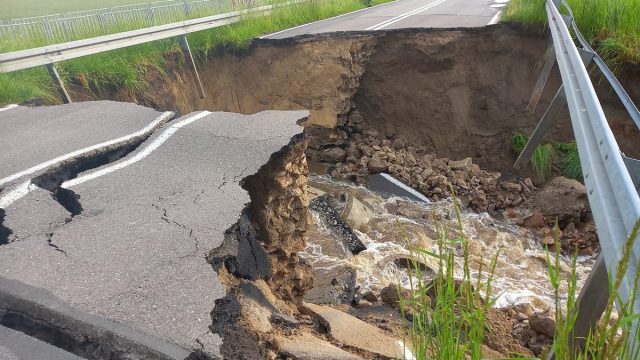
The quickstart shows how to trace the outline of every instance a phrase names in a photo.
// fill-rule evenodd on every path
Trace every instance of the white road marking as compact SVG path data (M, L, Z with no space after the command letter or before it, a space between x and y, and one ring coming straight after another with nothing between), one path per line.
M495 3L507 3L511 0L494 0Z
M487 25L493 25L498 23L500 19L501 13L502 15L502 9L495 14Z
M354 14L366 11L372 9L395 3L398 0L392 0L392 1L370 7L343 14L329 18L315 21L310 23L303 24L290 28L289 28L269 34L259 37L261 39L265 39L282 33L300 28L318 23L332 20Z
M394 23L429 9L438 5L446 1L447 0L438 0L419 8L397 16L372 26L365 30L379 30Z
M10 205L17 200L21 198L26 195L37 187L37 186L31 183L31 179L27 181L22 183L18 186L10 191L5 195L0 198L0 208L5 208Z
M68 188L102 176L126 167L142 160L158 148L174 134L179 129L196 121L212 113L208 111L204 111L196 114L176 123L171 126L155 139L145 148L129 159L118 163L112 166L101 169L83 176L66 181L60 186L63 188Z
M155 120L139 131L116 139L111 140L88 147L68 153L37 165L4 178L0 179L0 185L2 185L20 178L24 176L29 175L67 160L95 150L125 141L135 137L143 135L148 132L153 130L157 126L171 118L175 114L172 112L165 112L155 119Z
M8 105L4 107L0 108L0 112L7 110L9 110L17 107L20 105L15 104L12 104Z
M495 8L502 8L506 6L506 4L493 4L491 5L490 6L490 7Z

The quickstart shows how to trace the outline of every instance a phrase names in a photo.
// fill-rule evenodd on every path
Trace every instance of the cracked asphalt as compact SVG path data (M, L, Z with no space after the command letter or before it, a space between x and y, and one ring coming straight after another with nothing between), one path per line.
M204 255L222 242L224 231L233 225L250 198L238 183L245 177L256 172L276 152L288 144L293 136L303 131L297 122L309 115L306 111L269 111L247 116L228 113L210 113L189 123L190 114L166 124L164 128L186 123L166 139L165 129L159 129L133 152L123 158L100 169L105 170L131 159L163 140L162 144L139 161L71 187L83 211L74 217L44 189L37 188L5 209L4 225L12 231L10 243L0 246L0 276L50 291L55 296L80 311L105 317L189 350L203 348L213 354L217 353L218 338L207 331L214 300L224 295L224 290ZM91 174L95 169L79 175Z
M9 188L11 183L26 178L32 174L25 174L12 180L11 175L18 174L28 169L63 155L140 131L163 114L158 111L133 104L108 101L95 101L93 102L82 102L50 107L17 107L7 111L0 112L0 136L3 146L0 157L0 193ZM149 129L148 136L153 129Z

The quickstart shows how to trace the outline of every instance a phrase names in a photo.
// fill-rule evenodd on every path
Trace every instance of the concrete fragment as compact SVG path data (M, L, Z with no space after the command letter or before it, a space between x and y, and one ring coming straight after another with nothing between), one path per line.
M360 229L360 227L368 223L374 215L374 211L355 197L351 195L347 195L347 199L345 207L341 214L342 219L353 229Z
M386 358L393 359L402 358L405 351L401 341L390 337L376 327L345 313L327 306L305 303L306 308L317 316L322 325L326 328L329 335L337 341L348 346L354 347L377 355Z
M290 338L282 338L278 339L281 347L281 355L287 357L291 357L298 360L358 360L362 358L340 349L323 340L317 338L308 334L303 334L303 335Z

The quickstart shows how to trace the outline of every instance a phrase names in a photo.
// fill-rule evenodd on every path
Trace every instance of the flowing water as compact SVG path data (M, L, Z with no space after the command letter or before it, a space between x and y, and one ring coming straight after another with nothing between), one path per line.
M340 201L351 197L357 199L358 206L363 210L345 217L351 223L359 239L366 245L367 249L353 256L330 230L331 224L325 224L321 215L313 212L314 222L308 233L307 247L301 256L311 263L316 274L335 273L336 269L355 268L355 284L363 290L377 291L390 284L400 284L409 288L409 272L406 266L411 248L419 248L439 254L438 229L446 230L450 248L455 254L455 276L463 278L463 253L461 243L455 241L463 236L468 240L469 262L473 279L477 279L479 269L482 265L484 280L491 259L497 256L492 289L496 308L528 302L537 310L544 310L553 304L554 298L547 273L546 253L541 244L539 234L518 225L515 221L502 216L492 216L486 213L477 213L464 209L460 211L462 235L452 199L429 203L420 203L397 197L385 198L361 186L333 180L327 176L312 175L309 180L310 193L325 192L337 201L337 210L342 212ZM595 260L591 257L580 257L576 271L579 292ZM422 256L423 269L437 270L439 262L435 256ZM571 258L561 257L561 275L565 281L571 273ZM560 293L566 295L566 280Z

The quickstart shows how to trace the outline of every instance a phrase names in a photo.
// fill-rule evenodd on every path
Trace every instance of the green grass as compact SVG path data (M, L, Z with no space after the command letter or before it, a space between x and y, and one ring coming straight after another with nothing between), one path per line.
M612 68L617 69L624 62L640 63L640 1L636 0L567 0L574 13L576 22L581 32L585 37ZM532 24L545 24L547 20L544 6L545 0L511 0L501 20Z
M537 146L532 155L530 160L537 174L539 184L543 184L547 182L551 176L554 166L558 168L563 176L573 179L580 179L582 175L580 160L577 147L575 141L567 143L543 144ZM512 151L517 158L523 150L529 138L525 135L519 134L512 137L511 146Z
M454 210L458 220L457 228L451 231L443 227L441 221L436 224L438 254L408 245L412 261L409 295L403 295L398 285L401 310L404 318L411 314L412 323L404 322L407 329L406 344L410 344L410 350L416 360L478 360L482 358L482 345L491 330L487 315L492 304L491 286L498 255L494 254L486 269L481 268L485 262L481 262L476 281L472 281L469 259L469 251L460 216L458 201L452 195ZM633 333L631 322L640 319L640 314L634 313L632 305L639 291L640 266L636 272L631 290L632 298L625 302L620 301L619 291L623 278L632 261L631 255L640 227L639 219L625 243L616 278L609 281L609 297L602 319L577 348L572 346L570 341L577 318L577 254L573 256L571 271L566 279L562 276L559 252L551 254L547 248L547 259L548 277L554 292L556 325L552 348L557 360L636 360L640 353L640 349L630 347L630 340L637 339L640 345L640 339L637 333ZM420 271L426 257L437 257L439 267L435 279L426 279ZM461 252L463 257L462 279L455 278L454 254ZM559 249L559 230L557 224L554 229L555 249ZM618 320L610 321L617 302ZM402 227L398 226L401 235L408 244L408 238ZM566 292L561 290L563 281L566 282ZM516 354L508 354L514 358L523 358ZM541 359L547 358L544 352Z
M66 12L78 11L112 7L116 6L137 4L150 2L143 0L1 0L0 5L2 8L2 12L0 12L0 19L10 19L54 14Z
M175 39L168 39L71 60L56 64L62 79L68 84L72 79L74 84L80 85L93 91L115 88L121 88L127 90L140 90L146 88L145 75L150 71L162 75L167 56L181 50ZM237 48L244 48L257 36L360 9L366 6L364 0L315 0L307 3L276 9L266 16L248 15L235 24L190 34L188 38L192 51L199 62L209 58L215 48L219 46L227 46ZM43 67L10 73L0 74L0 106L10 103L18 103L35 98L41 98L50 103L59 101L55 88ZM3 45L0 41L0 53L11 47L31 47L24 44ZM391 0L373 0L374 6Z

